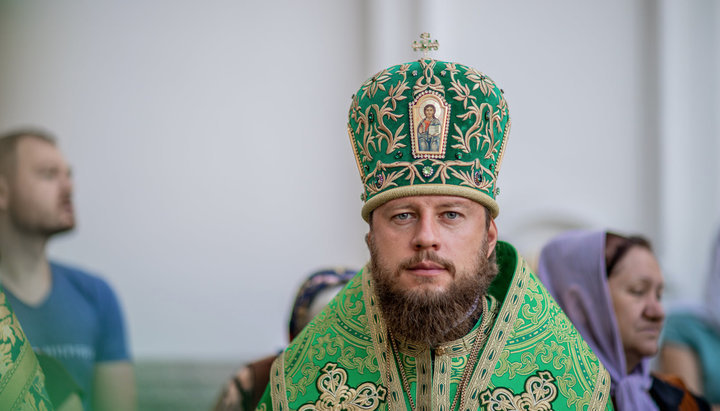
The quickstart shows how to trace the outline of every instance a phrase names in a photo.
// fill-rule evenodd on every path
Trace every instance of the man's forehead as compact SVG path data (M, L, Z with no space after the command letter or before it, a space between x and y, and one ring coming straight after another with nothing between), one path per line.
M64 158L55 144L41 139L30 137L20 139L17 144L17 158L20 160L28 160L43 161L58 160L64 162Z

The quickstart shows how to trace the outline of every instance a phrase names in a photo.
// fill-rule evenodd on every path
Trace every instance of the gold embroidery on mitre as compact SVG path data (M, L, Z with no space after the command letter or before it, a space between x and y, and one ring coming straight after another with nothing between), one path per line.
M340 409L351 411L376 410L381 402L385 400L386 391L384 387L368 382L361 384L357 389L351 388L346 385L347 379L347 373L344 369L340 368L334 363L327 363L323 369L324 373L317 379L317 387L321 394L319 399L313 404L307 404L300 407L299 411L328 411Z
M437 62L436 60L428 59L421 59L420 63L424 74L418 78L413 88L413 93L414 95L430 89L445 95L445 90L439 77L435 75L434 68Z
M366 81L361 87L362 99L368 96L372 99L379 90L386 91L384 83L388 81L392 76L388 69L384 69Z
M350 140L351 146L353 150L353 152L361 179L364 179L365 175L365 173L363 169L362 163L360 159L357 147L352 130L350 124L348 124L348 133Z
M556 399L558 392L557 388L553 383L555 380L549 371L539 371L536 376L529 377L525 383L525 392L515 395L506 388L497 388L493 390L487 389L481 396L482 404L491 410L496 411L524 410L531 411L541 411L552 410L552 401Z
M414 158L444 158L446 149L450 117L450 106L445 100L441 94L430 90L426 90L416 96L409 106L410 119L410 127L412 147L412 153Z

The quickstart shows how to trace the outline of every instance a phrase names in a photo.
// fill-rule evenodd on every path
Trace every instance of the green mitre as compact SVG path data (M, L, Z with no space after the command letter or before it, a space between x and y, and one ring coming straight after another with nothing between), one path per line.
M499 214L497 178L510 128L509 112L502 91L489 77L474 69L460 64L424 58L420 60L387 68L368 79L353 97L349 112L348 131L364 188L362 216L367 221L372 210L395 198L417 195L452 195L465 197L486 206L495 218Z

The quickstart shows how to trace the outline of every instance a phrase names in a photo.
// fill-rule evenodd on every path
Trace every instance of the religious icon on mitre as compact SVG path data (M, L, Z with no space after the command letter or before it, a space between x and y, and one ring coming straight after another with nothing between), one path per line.
M414 158L443 158L445 153L446 144L450 114L450 109L449 105L439 93L428 90L420 94L410 103L411 123L411 130L412 150Z

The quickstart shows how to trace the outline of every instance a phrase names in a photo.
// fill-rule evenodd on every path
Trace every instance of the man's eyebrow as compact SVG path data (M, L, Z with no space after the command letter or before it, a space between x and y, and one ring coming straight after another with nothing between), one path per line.
M387 210L391 212L394 212L398 210L404 209L406 210L415 208L409 203L399 203L401 204L393 205L388 207Z
M448 203L443 203L439 204L439 207L444 208L467 208L470 206L466 203L462 202L446 202Z

